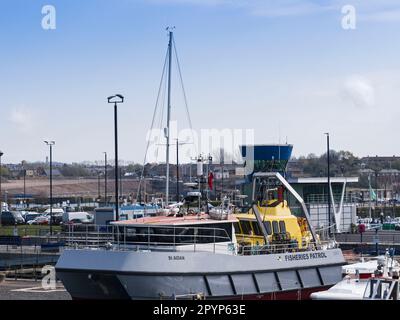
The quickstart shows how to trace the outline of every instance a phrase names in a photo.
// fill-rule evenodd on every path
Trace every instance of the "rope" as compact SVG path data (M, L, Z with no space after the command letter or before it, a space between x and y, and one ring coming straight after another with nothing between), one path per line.
M159 105L160 97L161 95L162 104L162 108L159 125L162 130L162 123L164 119L165 98L167 82L165 79L169 50L168 48L165 56L163 69L158 91L156 102L153 114L150 131L153 130ZM186 114L191 132L193 143L195 148L195 152L197 153L197 146L194 142L195 141L193 132L193 128L188 106L188 103L185 89L178 55L176 46L174 38L172 36L172 47L174 48L175 58L176 63L183 95L185 106ZM144 175L144 170L147 158L148 151L150 144L150 136L147 144L140 178L138 187L138 191L136 195L136 201L137 201L141 189L141 185ZM158 160L158 149L157 147L156 156L156 160Z
M163 131L164 111L165 109L166 101L165 97L167 89L167 81L164 81L164 85L163 88L161 102L162 100L161 114L158 128L159 128L162 133ZM159 148L157 145L156 152L156 163L158 162Z

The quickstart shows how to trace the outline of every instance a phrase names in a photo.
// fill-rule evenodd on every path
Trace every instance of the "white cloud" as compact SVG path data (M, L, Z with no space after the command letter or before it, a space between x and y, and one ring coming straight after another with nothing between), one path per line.
M355 75L348 77L345 81L343 89L343 95L345 99L349 99L356 107L363 108L369 108L375 106L375 90L369 81L369 80L359 75Z
M15 126L18 131L25 133L27 133L31 131L33 127L33 121L32 116L30 111L24 107L19 107L21 108L14 108L11 112L9 119L14 126Z

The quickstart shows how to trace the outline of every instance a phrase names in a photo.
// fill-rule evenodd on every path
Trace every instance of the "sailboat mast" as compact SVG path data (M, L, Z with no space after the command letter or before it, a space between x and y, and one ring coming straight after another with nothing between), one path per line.
M168 98L167 105L167 127L165 135L166 135L166 203L168 206L169 200L169 158L170 136L170 124L171 102L171 71L172 49L172 41L173 33L171 30L169 33L168 56L168 93L167 100Z

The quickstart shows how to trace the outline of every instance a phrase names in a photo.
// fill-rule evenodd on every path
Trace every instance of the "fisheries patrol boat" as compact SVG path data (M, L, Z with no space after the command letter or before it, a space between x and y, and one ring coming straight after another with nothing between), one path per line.
M63 252L56 265L56 273L73 299L265 299L309 299L311 293L327 289L341 280L342 267L345 263L341 250L332 243L322 243L311 226L307 209L302 199L278 172L253 174L253 205L248 214L238 215L230 214L224 219L215 219L204 213L170 216L146 217L130 220L112 222L109 226L97 228L87 233L75 232L72 225L69 231L68 246ZM299 220L291 213L286 201L278 195L274 201L268 198L272 192L262 186L265 179L275 179L279 190L291 192L300 202L304 210L304 220Z
M164 71L162 79L168 79L167 126L164 131L166 140L166 177L165 200L167 215L151 217L147 216L112 222L106 226L89 227L83 232L69 225L67 244L56 265L56 273L73 299L266 299L308 299L312 292L325 290L341 280L341 266L346 263L341 251L334 243L322 243L312 227L307 209L303 200L279 172L262 172L253 174L252 206L246 214L234 215L227 207L216 208L210 215L200 210L181 212L182 204L170 205L169 189L170 103L170 71L164 78ZM303 209L304 216L301 220L292 214L283 194L285 190L293 194ZM174 41L170 30L168 49L163 71L170 70ZM275 147L279 158L289 156L291 148ZM202 195L200 191L192 196L197 196L199 205ZM198 176L203 176L199 165ZM276 184L271 189L271 180ZM180 182L177 178L177 191Z

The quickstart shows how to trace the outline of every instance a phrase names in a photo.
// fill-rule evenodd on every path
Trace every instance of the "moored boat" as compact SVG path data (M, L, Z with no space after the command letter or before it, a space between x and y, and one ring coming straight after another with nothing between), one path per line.
M274 237L266 232L264 242L241 243L236 232L240 218L232 214L223 220L217 220L204 213L190 215L146 217L124 221L117 221L101 230L100 227L91 234L70 231L69 248L65 249L56 265L57 277L61 279L71 296L76 299L174 299L186 297L200 297L206 299L308 299L311 293L329 288L341 280L341 268L345 263L341 250L335 246L323 245L317 237L304 241L275 242ZM293 217L280 215L279 219L287 222L288 228ZM277 177L282 181L286 181L277 173L270 173L267 177ZM313 229L304 234L313 237ZM257 226L262 229L265 225L261 223ZM257 211L255 204L253 210Z

